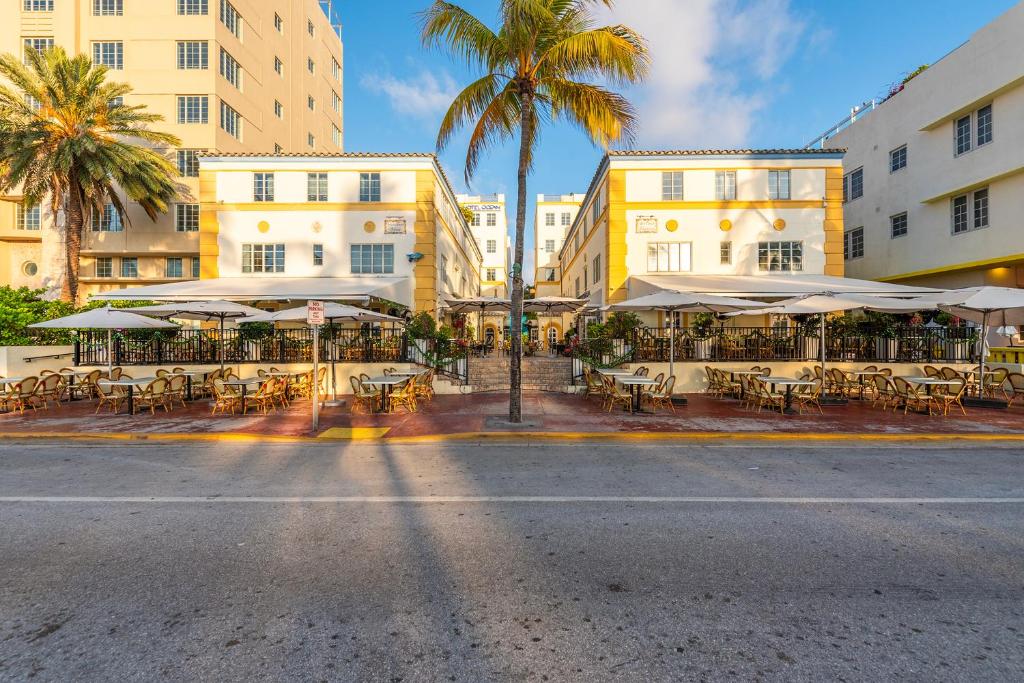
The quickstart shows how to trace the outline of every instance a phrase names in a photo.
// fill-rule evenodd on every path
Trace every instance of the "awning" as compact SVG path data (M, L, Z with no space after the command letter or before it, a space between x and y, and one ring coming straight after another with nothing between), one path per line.
M373 297L408 305L408 277L309 278L252 276L235 278L218 278L177 282L107 291L91 297L97 300L204 301L209 300L244 301L305 301L312 300L366 302Z
M718 275L675 274L671 275L655 275L631 276L628 281L629 298L634 298L666 289L686 292L724 296L757 298L790 297L823 292L858 294L895 297L907 297L939 292L935 289L814 274Z

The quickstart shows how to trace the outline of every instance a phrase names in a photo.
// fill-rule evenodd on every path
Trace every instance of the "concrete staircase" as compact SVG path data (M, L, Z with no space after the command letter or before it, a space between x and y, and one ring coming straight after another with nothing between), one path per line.
M522 385L524 391L567 391L572 381L572 360L566 357L556 356L532 356L522 358ZM488 391L509 390L510 359L506 356L494 354L484 358L469 358L469 383L475 391Z

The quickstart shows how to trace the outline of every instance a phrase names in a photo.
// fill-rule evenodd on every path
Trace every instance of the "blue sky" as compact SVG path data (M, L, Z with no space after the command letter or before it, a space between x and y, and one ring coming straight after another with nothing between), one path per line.
M934 62L1015 3L1010 0L950 0L827 2L800 0L620 0L611 20L633 26L648 38L654 62L651 75L643 85L628 91L642 117L637 147L647 149L767 147L801 147L844 116L856 104L885 93L889 85L919 65ZM421 48L415 13L429 4L429 0L335 0L335 19L342 23L345 55L345 147L347 151L433 151L438 123L453 95L475 75L445 55ZM532 247L532 198L538 193L584 192L602 154L577 130L559 123L544 130L530 182L526 250ZM462 177L466 137L460 137L440 157L458 191L506 193L510 220L514 217L516 145L494 150L482 163L470 187ZM463 0L462 5L493 25L497 2L493 0ZM528 257L523 272L532 279L532 262Z

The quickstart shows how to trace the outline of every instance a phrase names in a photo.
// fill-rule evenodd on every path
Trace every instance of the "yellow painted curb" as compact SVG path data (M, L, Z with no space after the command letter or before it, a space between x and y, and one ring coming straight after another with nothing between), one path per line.
M359 427L347 428L335 427L326 430L317 436L318 439L354 440L377 439L384 437L391 429L390 427Z

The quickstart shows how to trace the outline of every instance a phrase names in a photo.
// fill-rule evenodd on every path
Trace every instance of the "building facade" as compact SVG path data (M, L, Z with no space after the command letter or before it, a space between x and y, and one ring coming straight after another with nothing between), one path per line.
M21 55L27 45L42 49L58 44L71 54L85 53L110 67L108 79L130 84L134 90L125 99L165 118L154 126L181 138L181 149L166 150L179 169L182 194L167 214L152 222L138 206L129 204L127 225L110 208L85 227L80 274L82 295L117 288L199 277L199 154L206 152L337 152L343 150L342 47L339 28L329 22L330 0L149 0L8 0L0 4L0 23L8 27L0 38L0 51ZM54 266L62 257L61 239L48 210L20 205L15 195L0 203L0 284L54 287Z
M491 297L506 298L511 294L508 279L510 259L510 245L505 198L505 194L479 195L467 195L461 194L456 196L460 205L473 215L469 222L472 232L483 255L481 295Z
M269 300L284 291L318 292L314 298L360 301L376 300L385 311L394 304L414 312L426 311L438 317L446 298L479 296L483 256L441 167L434 155L357 154L289 155L224 154L200 159L200 287L210 296L244 284L264 294L251 300Z
M708 293L741 294L753 277L798 280L808 275L837 278L843 277L842 150L739 150L717 151L611 152L602 160L558 255L561 296L588 298L593 309L662 289L683 289ZM657 323L654 314L644 317L647 324Z
M1024 29L1024 5L1017 5L970 37L968 41L907 82L903 88L880 104L872 102L812 143L846 148L845 243L847 273L854 277L925 286L952 288L981 285L1024 287L1024 51L1020 48Z
M577 216L583 198L582 194L571 193L564 195L554 195L542 194L537 195L534 221L535 293L536 297L562 296L561 272L558 254L562 248L567 234ZM563 315L538 315L538 323L536 327L538 340L550 345L562 339L566 328Z

